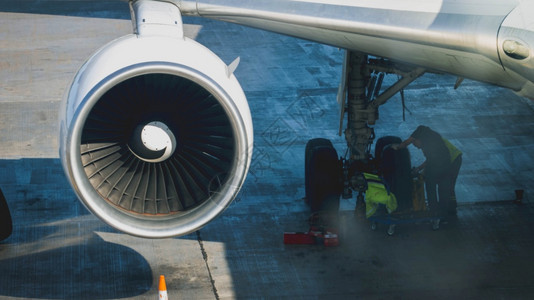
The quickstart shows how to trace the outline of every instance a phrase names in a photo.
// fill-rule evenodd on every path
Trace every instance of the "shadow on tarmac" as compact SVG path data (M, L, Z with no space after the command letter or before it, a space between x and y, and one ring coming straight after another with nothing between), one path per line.
M94 234L79 244L63 247L64 240L59 240L56 245L60 248L47 250L48 245L55 239L65 238L53 233L47 237L40 237L21 243L13 243L8 240L0 245L0 295L4 296L45 299L112 299L137 296L149 291L152 285L152 274L149 264L141 255L128 247L106 242ZM25 254L18 254L21 248L31 252ZM23 230L18 230L16 234L25 234Z
M111 299L141 295L151 289L153 282L152 272L149 263L140 253L128 247L104 241L95 231L103 232L111 229L91 215L76 198L64 176L58 159L19 159L19 160L0 160L0 176L4 193L13 217L13 234L0 244L0 295L5 296L29 298L64 299Z

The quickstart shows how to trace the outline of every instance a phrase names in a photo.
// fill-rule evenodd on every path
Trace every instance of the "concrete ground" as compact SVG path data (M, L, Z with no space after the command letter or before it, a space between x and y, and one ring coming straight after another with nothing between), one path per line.
M157 240L136 238L115 231L90 214L76 198L63 173L58 157L58 110L63 93L77 69L92 52L110 40L131 32L128 7L125 1L28 1L0 0L0 187L7 199L14 221L14 231L11 237L0 243L0 299L155 299L159 275L165 275L170 299L322 299L422 299L532 299L534 295L534 261L531 254L534 243L534 210L530 194L534 185L534 111L532 101L517 97L511 91L467 80L455 91L453 77L427 74L406 88L406 115L403 121L400 97L396 96L380 109L380 119L375 126L376 136L391 135L406 137L421 123L431 127L462 149L464 161L457 184L458 215L434 231L425 223L399 226L394 236L387 236L385 226L372 231L367 222L353 215L354 199L344 200L340 219L341 244L337 247L283 245L283 231L307 231L308 209L301 199L304 195L303 161L306 140L317 137L331 138L340 155L344 153L344 138L337 136L339 113L335 98L341 70L342 52L335 48L240 26L195 18L185 18L187 34L210 48L228 63L240 55L241 63L236 73L248 97L254 122L255 150L250 173L240 195L226 212L201 230L180 238ZM423 162L422 153L411 147L413 165ZM526 191L522 204L513 203L517 189ZM386 78L390 84L395 76Z

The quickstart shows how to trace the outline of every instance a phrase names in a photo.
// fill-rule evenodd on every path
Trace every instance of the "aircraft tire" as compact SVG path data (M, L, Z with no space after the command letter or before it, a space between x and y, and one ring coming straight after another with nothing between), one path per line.
M391 191L396 196L398 205L398 210L401 211L411 208L413 206L412 199L412 192L411 163L410 154L407 148L395 150L389 146L397 142L393 139L390 139L395 142L383 146L381 156L379 159L379 171L388 185Z
M318 138L308 141L305 152L305 185L306 201L313 212L322 211L337 212L339 208L339 202L342 189L342 167L337 155L337 152L330 141L326 139Z
M385 136L378 139L375 145L375 159L379 160L380 162L382 155L383 149L387 146L393 144L399 144L403 141L400 137L394 136Z
M9 209L7 203L7 202L3 194L1 188L0 191L0 241L6 239L11 235L12 231L12 220Z

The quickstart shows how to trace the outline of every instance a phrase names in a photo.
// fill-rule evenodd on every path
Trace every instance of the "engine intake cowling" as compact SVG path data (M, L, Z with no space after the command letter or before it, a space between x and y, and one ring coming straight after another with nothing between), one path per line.
M253 142L251 117L245 96L238 82L220 59L205 47L190 39L155 36L128 35L103 47L87 61L77 74L66 97L62 111L60 156L66 173L77 195L90 211L113 227L133 235L158 238L187 234L203 226L223 211L236 196L245 179L250 163Z

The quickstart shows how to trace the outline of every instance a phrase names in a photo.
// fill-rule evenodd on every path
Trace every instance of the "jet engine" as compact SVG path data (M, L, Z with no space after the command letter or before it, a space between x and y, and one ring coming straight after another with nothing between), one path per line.
M101 48L84 64L75 77L65 98L61 113L61 136L60 155L66 173L78 197L91 212L116 229L136 236L158 238L182 235L195 231L220 214L235 198L244 181L250 164L253 142L251 117L245 95L233 73L234 66L229 67L211 51L191 39L163 34L133 34L118 39Z

